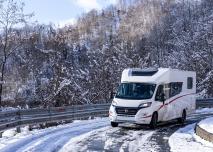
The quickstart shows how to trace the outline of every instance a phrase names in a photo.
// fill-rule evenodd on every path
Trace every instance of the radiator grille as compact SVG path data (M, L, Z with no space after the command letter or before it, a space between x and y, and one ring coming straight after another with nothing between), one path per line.
M123 107L116 107L115 109L117 114L120 115L136 115L137 111L138 113L139 108L135 108Z

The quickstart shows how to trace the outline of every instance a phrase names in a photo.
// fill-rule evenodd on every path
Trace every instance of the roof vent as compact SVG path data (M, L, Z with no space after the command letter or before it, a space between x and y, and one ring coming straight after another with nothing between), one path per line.
M147 68L145 69L136 69L134 70L133 68L132 72L132 76L152 76L159 71L157 70L159 69L153 68Z

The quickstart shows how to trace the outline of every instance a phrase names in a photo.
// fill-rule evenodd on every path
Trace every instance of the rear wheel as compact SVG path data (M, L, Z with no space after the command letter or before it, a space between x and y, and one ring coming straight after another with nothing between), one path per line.
M111 126L114 127L118 127L118 123L114 122L111 122Z
M181 118L178 118L178 123L183 124L185 123L186 117L186 113L185 108L182 113L182 114Z
M150 123L150 127L151 129L155 129L157 127L158 117L157 113L155 113L157 112L153 113L152 118Z

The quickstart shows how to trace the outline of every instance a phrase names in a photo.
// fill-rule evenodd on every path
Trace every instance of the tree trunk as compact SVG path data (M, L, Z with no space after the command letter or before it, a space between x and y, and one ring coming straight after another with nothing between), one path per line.
M2 65L1 73L1 77L0 90L0 106L2 106L2 100L3 86L4 76L5 62L3 62Z

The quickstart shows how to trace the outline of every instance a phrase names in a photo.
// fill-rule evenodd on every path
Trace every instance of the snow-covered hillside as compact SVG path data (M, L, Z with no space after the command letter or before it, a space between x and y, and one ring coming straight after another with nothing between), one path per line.
M53 25L48 25L30 24L22 28L16 29L10 29L7 36L9 45L5 47L5 38L6 28L2 28L4 24L0 25L0 48L5 48L7 53L14 51L7 58L6 63L3 59L4 50L0 49L0 63L5 64L3 86L3 93L2 98L6 103L15 106L20 105L23 107L29 104L29 107L38 106L60 106L64 105L106 102L115 91L120 81L121 72L125 68L137 67L141 68L148 67L170 67L179 69L197 71L197 91L202 96L213 96L212 88L213 86L213 33L212 29L213 19L213 0L179 0L175 1L169 0L119 0L117 5L106 8L101 11L93 10L80 16L76 24L60 28ZM17 11L21 11L23 6L16 5ZM13 3L13 0L8 1L0 1L0 4L8 2ZM7 5L0 5L3 11ZM0 13L0 19L4 18L3 13ZM21 19L11 23L15 23L23 21Z

